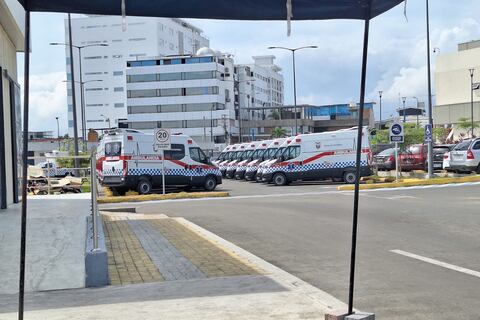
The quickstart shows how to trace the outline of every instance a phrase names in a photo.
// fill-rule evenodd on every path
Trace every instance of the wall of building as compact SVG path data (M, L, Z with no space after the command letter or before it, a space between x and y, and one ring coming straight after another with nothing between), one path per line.
M436 105L434 108L434 124L447 125L458 123L458 119L464 117L471 118L470 106L471 96L471 79L469 69L475 68L474 82L480 82L480 47L470 43L469 45L460 43L458 52L444 54L440 54L437 59L435 75L436 97ZM480 89L473 92L475 105L474 109L474 121L480 121Z
M16 53L23 49L23 37L22 28L18 23L23 22L22 11L19 7L18 3L9 1L0 0L0 63L1 73L0 78L1 90L0 95L1 99L0 103L2 122L0 127L1 133L1 143L0 157L2 157L0 162L2 169L0 181L0 190L6 197L3 202L2 206L16 202L14 189L18 190L14 179L15 171L18 167L18 158L15 158L17 143L15 136L18 129L13 121L12 114L18 115L15 108L11 94L12 86L18 85L17 64Z
M90 17L72 19L72 31L73 43L78 46L91 45L109 45L107 46L92 46L82 50L82 71L83 81L102 80L101 82L93 82L85 84L85 97L86 131L90 128L98 129L118 126L118 119L127 119L126 96L126 61L155 56L193 53L201 47L209 46L209 40L203 36L201 30L179 19L139 17L127 17L126 30L123 29L121 16L92 16ZM80 85L76 84L77 117L79 136L81 136L81 102ZM69 135L73 136L73 116L71 90L68 90L69 120ZM79 81L80 68L78 50L74 48L75 79ZM67 78L71 79L69 62L70 56L68 47L66 48L67 66ZM65 42L69 43L68 32L68 21L65 21L66 35Z

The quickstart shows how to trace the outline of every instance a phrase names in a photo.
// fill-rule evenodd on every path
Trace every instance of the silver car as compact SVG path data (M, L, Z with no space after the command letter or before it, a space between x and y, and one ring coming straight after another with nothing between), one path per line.
M466 140L458 144L450 153L450 170L457 172L470 172L475 171L480 174L480 138L475 138L477 139Z

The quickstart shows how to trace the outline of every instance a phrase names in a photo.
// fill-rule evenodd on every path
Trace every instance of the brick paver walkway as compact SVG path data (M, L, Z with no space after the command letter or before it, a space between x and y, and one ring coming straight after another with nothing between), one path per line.
M121 285L134 283L175 280L198 279L203 278L248 275L260 274L257 268L204 237L175 219L164 216L158 218L152 215L131 214L123 213L109 213L103 214L109 262L109 272L112 285Z

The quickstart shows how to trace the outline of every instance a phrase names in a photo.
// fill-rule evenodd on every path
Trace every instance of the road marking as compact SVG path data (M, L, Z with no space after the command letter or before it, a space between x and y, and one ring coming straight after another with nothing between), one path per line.
M480 272L473 270L454 265L447 263L434 259L418 255L401 250L395 249L397 250L390 250L390 252L396 253L404 256L432 264L445 268L455 271L463 273L480 278Z
M406 187L390 188L368 189L360 190L361 193L377 192L386 191L406 191L410 190L427 189L448 188L453 187L477 186L480 185L480 182L467 182L465 183L455 183L439 185L414 186ZM342 193L352 194L355 191L351 190L346 190L344 191L338 191Z

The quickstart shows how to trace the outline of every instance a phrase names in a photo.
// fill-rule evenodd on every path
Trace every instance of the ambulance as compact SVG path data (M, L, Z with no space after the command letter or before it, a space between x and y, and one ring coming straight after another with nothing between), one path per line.
M330 178L337 179L341 179L345 182L350 184L355 183L357 178L355 170L356 161L357 135L357 128L353 128L329 132L309 134L302 134L295 137L282 152L280 156L273 163L269 163L264 169L262 175L262 181L280 186L286 185L293 181L301 180L306 181L318 180ZM360 176L366 176L371 175L371 166L372 155L370 147L369 134L368 127L362 129L361 165Z
M253 141L255 142L250 142L242 156L242 159L238 162L232 167L230 168L231 172L230 174L227 170L227 173L236 179L239 180L243 179L245 172L248 163L255 159L258 155L258 153L257 148L262 145L263 141Z
M240 151L241 144L235 144L231 146L230 146L229 150L222 157L221 161L218 161L217 164L223 177L225 177L225 175L228 163L232 162L235 158L237 156L239 149Z
M275 148L271 148L274 149L271 153L266 159L266 160L259 164L259 169L258 167L256 178L255 178L257 182L263 182L263 174L268 167L272 164L276 162L286 148L290 143L292 141L293 137L289 137L287 138L283 138L283 140L279 145L279 146Z
M233 146L234 145L228 145L228 146L224 148L217 158L211 162L216 165L218 165L218 164L226 159L226 157L228 157L229 152Z
M248 159L244 160L240 163L239 163L237 168L235 172L235 179L240 180L244 179L245 178L245 174L247 170L251 164L256 163L260 160L261 160L265 151L273 140L263 140L259 142L258 142L256 147Z
M279 146L285 139L280 137L279 139L269 140L263 141L261 145L257 148L258 152L257 157L252 161L248 163L245 171L244 176L245 180L250 181L255 181L258 168L261 163L266 160L270 158L275 153Z
M233 159L227 165L226 163L225 177L229 179L233 179L235 171L239 162L243 161L255 148L255 144L248 142L250 143L245 143L241 144L239 148L236 149L238 150L236 153Z
M101 172L99 176L102 185L111 187L114 193L121 194L130 189L136 190L141 194L148 194L154 189L162 186L162 150L155 151L153 146L154 142L154 134L147 134L140 131L128 129L116 129L106 133L98 149L101 153L97 157L97 171ZM221 173L217 166L213 165L210 160L195 142L187 135L171 135L171 150L165 150L165 185L189 188L194 187L201 187L208 191L213 191L217 185L222 183Z

